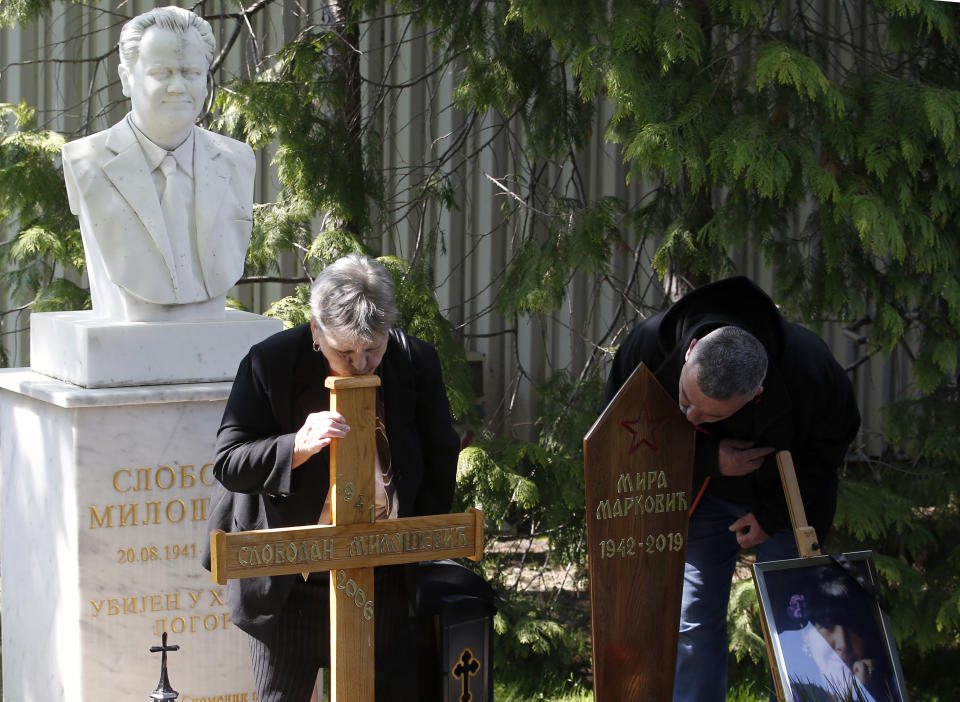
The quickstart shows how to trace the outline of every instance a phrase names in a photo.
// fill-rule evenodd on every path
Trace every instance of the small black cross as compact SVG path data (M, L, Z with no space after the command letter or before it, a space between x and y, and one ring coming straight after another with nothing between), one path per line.
M167 651L179 651L179 645L167 645L167 631L162 633L162 646L153 646L149 649L151 653L162 652L161 671L160 680L157 687L150 696L152 700L173 700L177 698L178 693L170 687L167 672Z
M454 668L453 673L456 678L462 678L462 694L460 698L460 702L471 702L472 695L469 689L469 680L470 676L475 675L480 666L478 660L474 658L470 649L465 649L460 658L460 663Z

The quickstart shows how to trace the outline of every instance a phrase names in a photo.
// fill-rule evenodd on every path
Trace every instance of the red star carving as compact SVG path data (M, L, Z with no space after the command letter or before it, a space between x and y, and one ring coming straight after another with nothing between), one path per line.
M656 441L656 433L662 424L667 420L664 418L652 419L645 403L641 408L639 417L635 420L622 422L622 426L630 432L633 436L631 445L628 453L632 453L637 450L640 446L645 444L655 451L659 450Z

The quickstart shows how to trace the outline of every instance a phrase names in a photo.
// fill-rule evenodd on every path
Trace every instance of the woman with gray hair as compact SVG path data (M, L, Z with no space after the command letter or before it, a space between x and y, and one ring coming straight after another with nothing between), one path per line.
M327 376L380 375L377 403L376 519L447 513L452 503L460 441L454 431L437 353L431 346L392 327L398 315L391 277L381 264L368 257L352 254L329 265L316 279L311 290L311 322L281 332L252 347L241 362L217 437L215 475L222 486L211 517L210 528L237 531L329 523L328 487L329 481L328 445L351 430L342 415L329 409L329 392L323 384ZM249 635L252 661L260 702L308 702L319 668L329 666L328 574L316 573L305 579L298 575L231 580L226 588L232 620ZM388 566L375 569L376 699L419 701L416 654L408 616L408 567Z

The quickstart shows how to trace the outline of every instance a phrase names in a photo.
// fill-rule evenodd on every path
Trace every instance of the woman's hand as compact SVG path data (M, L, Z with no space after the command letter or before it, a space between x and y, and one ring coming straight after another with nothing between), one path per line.
M350 429L344 416L337 412L331 411L323 411L309 414L303 426L296 432L294 448L293 468L300 466L312 456L330 444L333 438L343 438Z

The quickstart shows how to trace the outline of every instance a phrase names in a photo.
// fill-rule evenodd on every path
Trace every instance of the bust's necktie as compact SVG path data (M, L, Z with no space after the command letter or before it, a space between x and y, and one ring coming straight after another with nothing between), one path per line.
M165 178L164 190L161 199L161 207L167 228L168 237L174 257L174 266L177 285L182 295L194 296L198 292L193 290L198 284L202 285L190 224L190 194L192 187L191 178L179 168L176 158L172 153L167 153L160 166Z
M168 153L164 158L160 166L165 178L164 190L161 199L161 206L171 243L177 242L179 235L187 230L188 226L186 210L186 205L181 194L181 183L182 175L179 170L176 159L172 153ZM174 246L175 252L178 247Z

